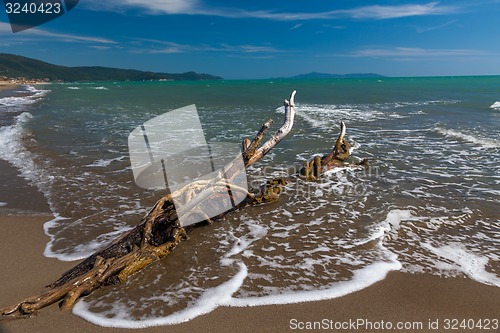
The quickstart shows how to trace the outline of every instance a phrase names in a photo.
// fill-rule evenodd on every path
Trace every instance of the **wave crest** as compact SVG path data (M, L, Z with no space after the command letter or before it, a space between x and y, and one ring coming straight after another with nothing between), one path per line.
M490 108L496 110L500 110L500 101L496 101L495 103L490 106Z
M448 129L440 127L435 127L436 132L449 138L456 139L470 143L476 144L477 145L484 149L500 148L500 141L494 139L486 138L481 138L477 136L471 134L467 134L456 130Z

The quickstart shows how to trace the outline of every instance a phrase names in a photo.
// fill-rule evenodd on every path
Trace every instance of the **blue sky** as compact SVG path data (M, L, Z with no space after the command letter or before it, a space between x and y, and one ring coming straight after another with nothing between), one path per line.
M365 72L373 72L389 76L480 75L500 75L500 69L500 0L411 1L301 0L231 1L225 0L80 0L78 6L63 16L36 28L12 34L4 7L0 4L0 52L12 53L66 66L95 65L175 73L193 71L214 74L229 79L253 79L290 76L314 71L339 74Z

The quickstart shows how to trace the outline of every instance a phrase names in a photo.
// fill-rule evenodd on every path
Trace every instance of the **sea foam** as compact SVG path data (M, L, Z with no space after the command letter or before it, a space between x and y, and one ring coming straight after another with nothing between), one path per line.
M386 257L386 261L372 263L354 272L351 280L336 282L322 289L298 291L258 297L250 297L242 298L233 296L240 288L248 275L248 268L243 262L237 262L239 269L236 275L229 280L214 288L205 290L201 297L187 308L172 314L163 317L147 318L140 320L131 320L128 314L129 309L113 306L112 314L105 312L95 313L90 310L90 305L83 299L74 306L73 313L94 324L106 327L123 328L141 328L155 326L177 324L191 320L199 316L210 312L221 306L249 307L265 305L274 305L316 301L337 298L366 288L377 282L383 280L390 271L398 270L402 267L395 254L389 252ZM109 315L114 316L109 319ZM237 252L242 251L238 248Z
M30 138L30 132L25 129L26 124L34 117L28 110L28 106L37 102L44 98L50 91L38 89L29 85L24 87L25 90L18 92L21 94L27 94L22 96L6 97L0 99L0 111L7 112L20 113L14 117L11 125L0 127L0 158L10 163L18 169L22 177L35 186L48 198L49 192L48 184L52 178L41 168L37 166L34 160L34 155L24 146L23 141Z
M331 284L328 288L306 291L299 291L259 297L237 298L232 298L228 305L241 307L248 306L275 305L317 301L338 298L366 288L377 282L383 280L390 271L401 270L401 264L397 259L397 255L391 253L388 257L388 262L377 262L355 271L351 279L347 281L342 281Z
M500 148L500 141L495 139L487 138L481 138L477 136L471 134L467 134L456 130L448 129L440 127L436 127L436 131L440 134L453 139L457 139L478 145L480 149Z
M38 180L37 170L34 163L31 155L22 144L22 141L26 133L24 129L24 124L28 122L32 117L31 113L25 112L17 116L14 124L10 126L5 126L0 128L0 158L9 162L20 170L21 170L22 176L34 183Z
M500 287L500 278L494 274L486 270L489 260L488 258L471 252L462 244L452 243L441 246L434 246L429 243L422 243L422 247L423 247L445 261L435 263L435 267L442 271L459 271L476 281L485 284Z
M496 101L495 103L490 106L491 109L500 110L500 101Z
M3 106L9 107L1 111L7 111L11 110L14 111L18 111L17 107L34 104L39 101L48 94L51 90L41 90L36 88L32 86L25 86L25 91L18 91L19 96L11 96L0 98L0 107Z
M384 244L384 231L380 235L376 229L370 238L377 241L376 251L380 252L380 258L353 271L351 277L347 280L334 281L320 288L273 292L267 295L259 296L247 296L235 295L251 275L255 275L245 263L243 257L255 255L250 246L260 239L268 238L268 227L261 225L256 220L248 219L244 224L249 227L249 232L243 236L229 235L233 245L220 260L222 266L233 266L238 268L237 273L228 280L215 287L204 290L201 296L186 308L171 314L154 317L144 317L133 321L130 316L130 309L123 303L117 304L107 310L96 313L92 309L92 301L81 300L74 306L73 313L92 323L105 327L126 328L141 328L153 326L177 324L191 320L196 317L210 312L221 306L248 307L267 305L274 305L316 301L337 298L366 288L384 279L390 271L400 270L403 266L398 260L398 255L387 249ZM388 215L386 220L382 221L382 225L390 225L397 229L397 225L403 220L411 217L411 212L403 210L394 210ZM314 252L320 252L327 256L330 249L324 245L303 254L307 256L304 261L304 265L310 265L311 270L317 262L310 258ZM293 230L297 224L288 226L284 224L283 228ZM263 251L273 251L273 248L267 248Z
M216 309L217 307L230 305L232 301L232 295L240 288L248 273L247 268L243 263L238 263L239 269L236 275L226 282L216 287L206 290L198 300L188 308L164 317L147 318L139 321L128 319L128 309L122 309L114 307L113 312L114 318L107 318L105 313L94 313L90 311L87 303L83 300L77 303L73 309L73 313L81 317L94 324L106 327L123 328L142 328L154 326L179 324L190 320L201 315L208 313Z

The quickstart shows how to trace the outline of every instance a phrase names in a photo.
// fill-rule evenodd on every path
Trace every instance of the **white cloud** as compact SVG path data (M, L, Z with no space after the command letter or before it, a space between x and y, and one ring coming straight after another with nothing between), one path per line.
M13 34L10 26L8 23L0 22L0 35L7 35L11 37L8 39L15 40L30 39L37 38L38 41L40 37L41 38L48 38L54 40L66 42L88 42L106 44L116 44L116 42L112 40L104 38L97 37L76 35L57 33L44 30L37 28L28 29L18 33Z
M443 6L436 2L431 2L424 4L414 4L387 6L377 5L359 7L351 9L336 10L320 12L304 12L290 13L273 10L249 11L236 8L215 8L205 5L199 0L108 0L104 1L98 0L88 0L86 7L90 9L101 9L119 11L123 11L130 8L141 9L150 14L177 14L200 15L217 16L231 18L256 18L272 20L306 20L347 18L356 19L390 19L414 16L441 15L457 12L458 8L451 6Z
M488 55L483 51L471 49L426 49L422 48L400 47L395 47L393 48L376 48L359 50L352 53L351 56L360 57L429 57L458 56L477 56Z
M414 16L441 15L456 11L456 8L448 6L439 6L439 2L432 2L422 5L415 5L385 6L376 5L363 7L344 11L346 16L359 19L390 19Z
M83 5L85 8L95 10L106 10L122 12L130 8L139 8L150 14L195 14L199 5L199 0L103 0L87 0Z
M147 44L145 45L141 45L141 49L137 49L130 51L133 53L165 54L185 53L202 52L222 52L245 53L249 54L252 53L278 53L283 51L277 49L269 46L255 45L237 45L221 44L216 46L203 44L197 45L182 44L166 41L147 39L134 39L141 44Z
M417 33L423 33L432 31L444 28L449 26L452 25L458 21L456 20L452 20L436 26L424 27L417 27L416 29Z
M242 46L238 46L234 47L236 51L240 51L246 53L272 53L283 52L273 47L265 46L245 45L240 45Z

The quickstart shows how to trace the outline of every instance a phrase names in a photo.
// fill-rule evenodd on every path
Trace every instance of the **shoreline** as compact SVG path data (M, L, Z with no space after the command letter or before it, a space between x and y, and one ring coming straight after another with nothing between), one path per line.
M428 332L433 331L443 331L446 319L471 320L499 319L500 299L500 288L489 286L464 278L443 278L431 275L415 275L392 271L385 279L363 290L335 299L315 302L240 308L234 307L222 307L183 324L143 328L139 332L184 332L188 331L249 332L279 332L300 330L316 323L327 326L361 320L376 325L401 322L408 323L421 323L422 328L408 331ZM0 266L4 269L0 270L0 307L8 306L26 297L32 296L42 291L44 286L54 281L64 272L75 265L75 262L61 262L55 259L43 257L42 253L48 238L43 232L43 224L51 218L47 216L0 216L0 223L4 240L0 244ZM100 327L90 323L70 313L59 311L57 305L42 309L37 317L24 320L17 320L0 323L0 333L49 332L122 332L122 329ZM429 329L428 325L439 323L440 330ZM368 331L359 326L357 330L341 330L342 332L359 331ZM466 330L473 333L478 330Z
M14 91L19 89L23 86L29 85L48 84L52 83L50 81L38 80L33 80L25 79L21 80L17 79L1 79L0 77L0 92L5 92Z
M21 86L21 84L16 83L12 83L8 81L0 81L0 92L8 91L11 90L15 90Z

